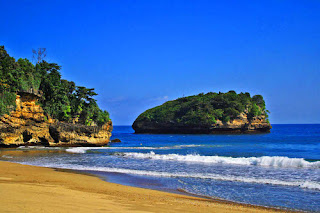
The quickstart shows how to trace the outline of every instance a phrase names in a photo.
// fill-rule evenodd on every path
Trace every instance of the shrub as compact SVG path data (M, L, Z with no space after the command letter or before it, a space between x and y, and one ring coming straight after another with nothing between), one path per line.
M3 91L0 95L0 115L7 114L8 114L15 109L16 105L15 102L16 98L16 94L11 92Z

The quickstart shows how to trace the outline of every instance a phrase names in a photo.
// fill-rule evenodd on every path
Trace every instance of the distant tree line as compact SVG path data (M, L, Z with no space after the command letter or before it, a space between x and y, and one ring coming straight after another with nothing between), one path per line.
M110 120L108 111L104 111L99 108L95 99L96 94L93 89L75 85L75 83L61 78L61 74L60 72L61 66L55 63L49 63L44 60L38 61L35 65L27 59L18 59L17 61L7 53L4 46L0 46L0 115L7 114L15 107L15 98L17 92L31 92L37 94L41 93L40 104L48 115L57 120L68 122L75 121L87 125L102 125Z

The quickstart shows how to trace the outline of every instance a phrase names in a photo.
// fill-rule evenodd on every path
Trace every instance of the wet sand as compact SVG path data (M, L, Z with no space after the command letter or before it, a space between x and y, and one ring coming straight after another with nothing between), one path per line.
M280 212L280 210L240 204L218 200L207 199L147 189L138 188L111 183L102 180L97 177L68 171L63 171L47 168L25 165L2 161L0 161L0 193L1 197L0 202L1 212L106 212Z

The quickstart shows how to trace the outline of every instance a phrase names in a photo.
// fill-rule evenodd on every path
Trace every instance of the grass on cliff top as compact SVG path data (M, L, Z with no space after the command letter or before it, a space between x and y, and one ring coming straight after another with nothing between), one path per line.
M218 119L224 122L227 122L236 118L243 112L247 114L249 120L256 116L263 115L268 116L263 97L260 95L251 96L248 92L238 94L234 91L230 91L226 93L218 93L210 92L206 94L201 93L197 95L179 98L175 100L167 102L161 105L148 110L141 114L136 120L136 122L143 122L174 123L180 125L210 125L215 123Z

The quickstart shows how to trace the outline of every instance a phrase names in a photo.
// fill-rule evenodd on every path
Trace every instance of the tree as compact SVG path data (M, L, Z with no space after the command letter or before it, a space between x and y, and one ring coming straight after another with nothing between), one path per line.
M265 102L262 96L260 95L256 95L252 97L252 101L263 109L265 108Z
M38 50L32 49L33 55L33 60L35 60L37 64L38 64L43 61L47 54L46 52L46 48L38 48Z

